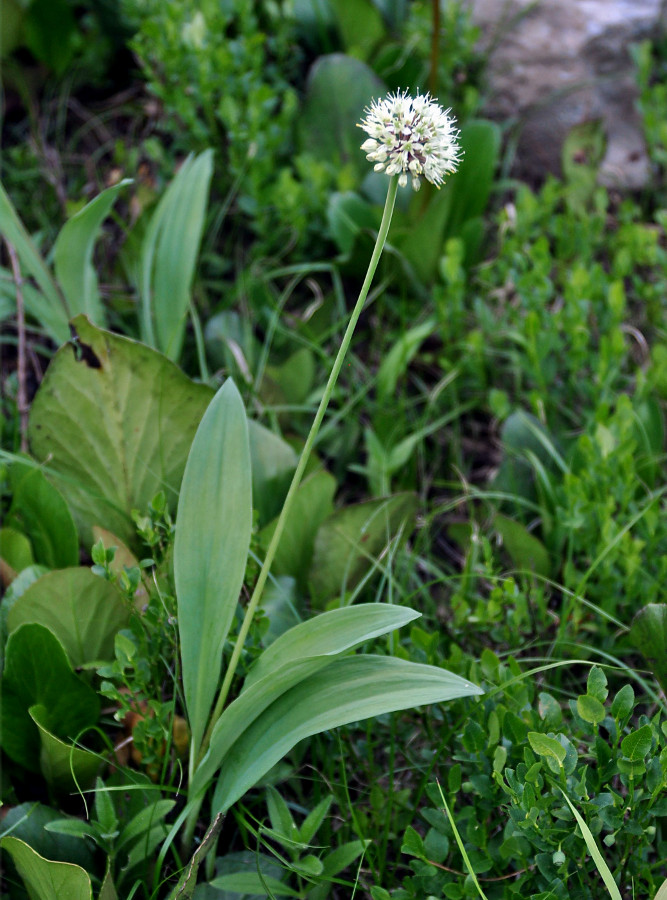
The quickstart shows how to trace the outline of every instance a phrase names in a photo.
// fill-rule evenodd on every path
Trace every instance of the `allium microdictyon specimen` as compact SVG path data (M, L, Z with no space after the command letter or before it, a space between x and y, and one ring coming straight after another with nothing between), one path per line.
M367 159L375 164L374 169L379 172L383 171L390 176L399 175L399 186L406 186L410 174L413 190L419 190L422 176L439 188L446 176L455 172L460 162L462 153L458 140L460 133L450 109L445 110L427 94L412 98L406 91L388 95L384 100L374 100L365 111L365 119L358 125L370 136L360 147L367 155Z

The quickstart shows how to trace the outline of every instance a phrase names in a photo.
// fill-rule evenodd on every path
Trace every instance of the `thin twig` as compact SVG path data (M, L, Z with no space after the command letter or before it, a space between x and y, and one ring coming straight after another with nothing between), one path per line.
M502 876L492 877L485 877L479 876L478 881L486 883L493 883L515 878L535 868L537 864L533 864L522 869L514 871ZM452 874L465 878L468 873L449 867L429 859L427 859L428 864Z
M16 290L17 327L18 337L17 360L17 408L19 413L20 433L20 448L23 453L28 453L28 437L27 439L29 405L27 397L26 364L26 341L25 318L22 289L22 279L19 262L14 246L5 238L5 243L8 251Z
M188 865L182 874L179 882L170 896L169 900L185 900L192 897L196 883L197 874L199 867L214 845L223 824L225 817L225 813L218 813L214 819L197 849L194 853Z

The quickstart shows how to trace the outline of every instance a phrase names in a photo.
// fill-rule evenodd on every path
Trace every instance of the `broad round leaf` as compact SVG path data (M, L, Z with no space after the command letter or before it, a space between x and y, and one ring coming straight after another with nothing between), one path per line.
M634 616L630 633L630 638L635 647L639 649L651 668L654 676L664 690L667 690L667 604L657 604L649 603Z
M89 874L82 867L69 863L46 860L27 844L17 838L9 836L0 840L0 845L11 857L28 890L30 897L36 900L92 900L92 887Z
M94 690L74 673L61 644L51 631L39 624L27 624L20 627L8 638L4 673L0 686L0 744L10 758L32 771L39 771L40 745L39 732L29 713L31 707L38 705L45 709L44 716L39 719L56 737L74 739L83 730L95 724L99 716L99 699Z
M328 160L337 159L343 164L351 163L363 176L371 167L360 148L362 141L357 124L364 108L374 97L383 96L386 92L385 86L372 69L360 60L339 53L319 57L309 72L307 88L300 123L300 135L303 148L320 158Z
M89 871L93 866L93 856L90 845L73 836L50 831L48 825L61 819L62 813L39 803L28 802L23 804L9 808L0 825L0 837L10 834L26 843L38 853L49 860L74 863ZM82 820L77 820L83 826Z
M373 565L373 561L391 541L404 521L414 519L417 503L415 495L411 493L401 493L385 499L373 500L345 507L335 512L325 520L317 532L310 574L310 582L314 603L321 607L333 596L353 589Z
M46 627L58 637L66 652L73 667L79 667L93 661L114 660L114 639L117 632L126 626L131 613L121 594L113 584L94 574L88 568L70 568L47 573L32 584L13 605L8 617L8 625L10 633L26 623L38 623Z
M336 488L336 482L332 475L324 470L320 470L307 477L298 488L294 500L294 504L286 521L272 567L272 573L279 575L289 575L296 579L303 590L312 559L316 534L321 524L333 511L333 499ZM260 532L259 539L264 549L268 548L278 520L274 520Z
M37 393L30 412L29 437L34 456L46 464L46 472L64 496L86 543L92 543L92 525L101 525L130 545L137 539L131 512L135 507L143 511L159 489L165 491L173 509L187 456L197 426L212 395L211 390L188 379L176 366L159 353L136 342L95 328L84 316L77 316L72 323L78 346L65 345L57 352Z

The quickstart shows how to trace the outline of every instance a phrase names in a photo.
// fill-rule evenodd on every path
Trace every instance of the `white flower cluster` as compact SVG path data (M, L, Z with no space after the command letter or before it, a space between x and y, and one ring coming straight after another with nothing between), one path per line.
M375 171L384 171L388 176L399 175L399 185L406 186L410 174L413 190L419 190L421 176L439 188L447 175L455 172L461 159L461 150L458 141L460 132L455 128L456 120L427 94L412 98L405 91L388 95L384 100L374 100L365 111L365 118L359 125L370 137L361 146L368 160L375 163Z

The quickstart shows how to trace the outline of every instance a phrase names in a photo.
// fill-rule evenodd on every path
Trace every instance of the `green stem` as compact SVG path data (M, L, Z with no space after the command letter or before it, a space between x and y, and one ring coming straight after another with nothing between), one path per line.
M387 236L393 212L398 185L397 177L393 176L390 182L382 219L366 276L336 357L320 403L297 465L245 615L212 716L202 742L197 763L201 760L207 751L213 729L223 710L247 635L255 612L260 600L281 538L299 486L334 389L356 326L368 294Z
M437 96L438 80L438 68L439 52L440 30L440 0L432 0L432 26L430 67L429 78L429 89L432 96Z

